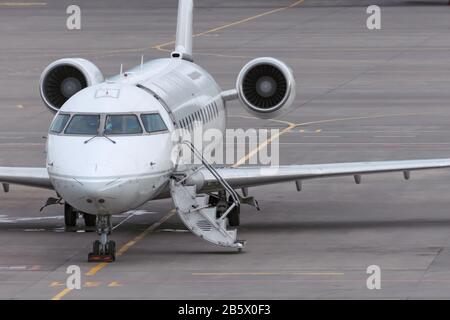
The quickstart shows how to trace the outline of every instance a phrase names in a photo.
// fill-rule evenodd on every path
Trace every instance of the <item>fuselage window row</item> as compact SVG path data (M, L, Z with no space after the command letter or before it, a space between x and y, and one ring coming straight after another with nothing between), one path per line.
M186 129L191 131L195 128L195 123L198 122L205 124L211 121L219 116L219 110L216 102L214 100L213 102L200 109L193 113L188 115L179 121L178 124L181 128Z

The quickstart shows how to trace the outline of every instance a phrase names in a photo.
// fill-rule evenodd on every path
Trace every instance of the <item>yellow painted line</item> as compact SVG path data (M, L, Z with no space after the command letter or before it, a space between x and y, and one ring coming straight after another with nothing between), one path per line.
M274 9L249 17L217 27L193 35L193 37L198 37L206 35L232 27L238 25L269 15L275 13L286 10L290 8L296 7L304 2L304 0L299 0L287 6ZM163 48L169 45L175 44L175 39L158 45L153 46L152 48L162 51L169 52L170 50ZM214 54L209 54L212 55Z
M50 288L51 287L63 286L65 284L63 283L58 281L54 281L50 284Z
M64 288L64 289L52 298L51 300L60 300L70 292L72 291L72 289L66 288Z
M0 7L21 7L40 6L45 6L48 4L44 2L0 2Z
M345 274L341 272L221 272L215 273L192 273L192 275L197 276L253 276L270 276L287 275L291 275L314 276L341 276Z
M122 285L117 281L113 281L109 283L108 286L109 287L119 287Z
M85 275L88 276L92 276L96 274L99 271L105 267L108 263L102 262L100 263L99 263L89 270Z
M288 126L279 132L263 142L233 165L231 167L235 168L240 166L258 153L262 149L284 134L289 132L293 129L297 127L309 125L342 121L369 119L383 118L390 117L409 116L414 115L426 115L431 113L407 113L405 114L377 115L369 116L352 117L344 118L336 118L321 120L307 122L301 123L296 124L291 122L281 120L273 119L267 119L270 121L278 122L287 124ZM259 119L251 116L238 115L237 117L253 119ZM321 132L321 128L317 131L315 132ZM299 132L304 132L303 130Z
M290 8L297 6L303 3L304 1L305 0L300 0L293 3L288 6L283 7L264 12L260 14L236 21L222 26L211 29L197 34L194 36L202 36L211 33L215 32L238 25L266 16L277 12L283 11Z
M84 287L98 287L100 284L100 282L92 281L87 281L86 283L85 281Z
M341 118L337 118L321 120L302 123L297 124L297 126L304 126L314 124L328 123L332 122L345 121L355 120L372 119L380 118L393 117L407 116L416 115L426 115L431 113L407 113L405 114L391 114L367 116L353 117Z
M238 162L231 166L234 168L238 167L243 164L259 152L259 151L267 146L282 135L296 127L297 125L293 123L287 122L286 123L290 125L277 133L273 135L268 139L258 145L258 147L249 152L246 156L242 157Z

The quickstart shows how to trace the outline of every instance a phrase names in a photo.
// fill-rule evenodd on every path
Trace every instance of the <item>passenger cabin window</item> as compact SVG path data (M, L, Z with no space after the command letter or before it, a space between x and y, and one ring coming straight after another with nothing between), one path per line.
M100 115L82 115L78 114L73 116L70 122L65 131L66 134L94 135L98 133L98 131L100 120Z
M54 121L50 129L50 132L53 133L61 133L66 125L70 117L68 114L59 114Z
M141 115L141 117L145 130L149 133L157 132L162 131L166 131L167 127L160 115L161 114L154 113L152 114L145 114Z
M218 107L217 109L217 105L214 101L213 103L216 116L216 118L219 114Z
M211 109L210 105L207 106L207 110L209 121L213 120L212 119L212 116Z
M143 133L142 128L136 115L107 115L105 123L105 128L104 132L106 135L127 134L139 134Z

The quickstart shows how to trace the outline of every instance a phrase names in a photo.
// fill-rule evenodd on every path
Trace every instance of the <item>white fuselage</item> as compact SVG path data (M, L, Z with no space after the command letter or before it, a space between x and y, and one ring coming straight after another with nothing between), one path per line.
M167 187L170 177L176 166L171 156L173 147L172 132L181 127L191 131L194 122L201 122L204 129L215 128L224 131L226 115L220 88L211 76L202 68L190 62L181 59L171 58L151 61L112 78L100 84L86 88L73 96L63 105L57 115L68 115L71 119L65 124L66 129L75 115L99 115L99 129L97 138L94 134L69 134L64 130L57 133L50 131L47 142L47 169L54 188L65 201L80 211L92 214L114 214L133 209L156 197ZM102 136L107 117L111 115L135 115L144 129L142 116L150 114L159 114L167 129L151 133L145 129L139 134L110 134L106 137Z

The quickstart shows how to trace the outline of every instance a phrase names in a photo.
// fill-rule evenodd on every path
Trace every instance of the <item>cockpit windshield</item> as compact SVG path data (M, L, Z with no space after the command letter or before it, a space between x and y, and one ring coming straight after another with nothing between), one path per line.
M105 127L104 132L106 135L115 134L139 134L143 132L142 128L136 115L107 115L105 123Z
M95 135L98 134L98 130L100 122L100 115L74 115L72 118L65 131L65 134Z
M49 131L50 134L61 135L107 136L110 135L142 135L157 134L168 130L167 126L159 113L154 112L146 114L140 113L118 114L108 114L104 113L96 114L82 114L62 113L57 115L52 124Z
M59 114L54 121L51 126L50 131L52 133L61 133L66 125L69 119L70 119L70 115L66 114Z
M141 118L146 131L150 133L167 130L167 127L164 122L159 113L153 113L151 114L145 114L141 115Z

